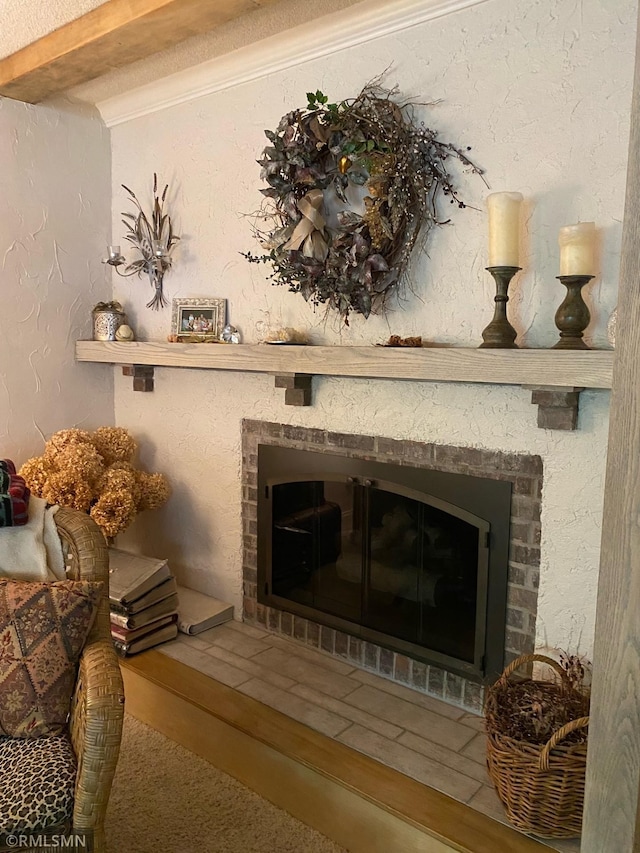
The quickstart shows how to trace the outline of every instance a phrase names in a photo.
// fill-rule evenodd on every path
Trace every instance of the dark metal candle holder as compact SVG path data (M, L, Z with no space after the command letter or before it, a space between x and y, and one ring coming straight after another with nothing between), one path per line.
M552 348L565 349L590 349L583 339L583 333L591 319L589 310L583 299L581 291L582 287L592 279L592 275L563 275L557 277L567 289L567 293L555 315L555 323L560 332L560 339Z
M496 290L494 316L491 322L482 332L483 342L479 348L517 348L515 341L517 335L516 331L507 319L506 308L508 300L508 289L511 279L522 268L515 266L495 266L486 268L494 278L496 285Z

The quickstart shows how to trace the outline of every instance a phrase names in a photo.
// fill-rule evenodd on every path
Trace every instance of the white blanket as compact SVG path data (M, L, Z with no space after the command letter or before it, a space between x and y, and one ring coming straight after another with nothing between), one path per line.
M8 577L28 581L52 581L65 579L65 568L61 545L54 519L58 506L46 508L46 503L43 499L31 496L29 503L29 519L26 525L12 527L0 528L0 577Z

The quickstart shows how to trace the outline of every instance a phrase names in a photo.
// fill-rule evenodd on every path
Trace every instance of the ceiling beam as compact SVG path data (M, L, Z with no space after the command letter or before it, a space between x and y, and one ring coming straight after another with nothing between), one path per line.
M277 0L107 0L102 5L0 61L0 95L31 103L36 103L115 69L132 63L203 32L210 30Z

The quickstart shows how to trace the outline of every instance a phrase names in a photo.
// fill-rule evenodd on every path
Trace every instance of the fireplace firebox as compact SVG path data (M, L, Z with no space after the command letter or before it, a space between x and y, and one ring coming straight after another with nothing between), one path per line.
M477 681L493 680L503 667L508 569L511 482L269 445L258 446L258 602L302 616Z

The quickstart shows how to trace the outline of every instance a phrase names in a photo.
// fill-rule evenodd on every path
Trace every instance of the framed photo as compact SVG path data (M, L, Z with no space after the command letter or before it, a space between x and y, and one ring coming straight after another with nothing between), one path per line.
M226 320L226 299L220 298L174 298L172 304L172 320L171 333L180 341L196 340L201 341L211 341L220 339Z

